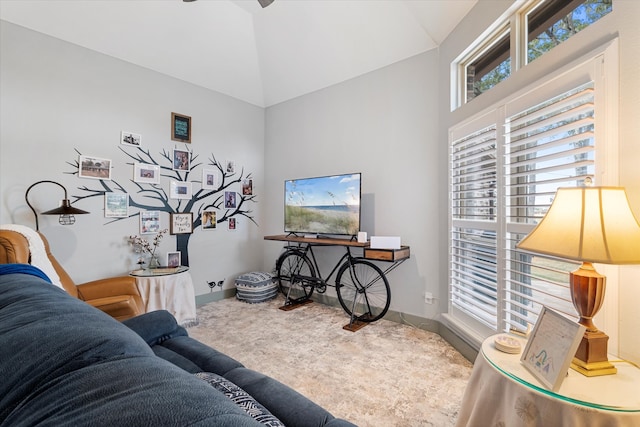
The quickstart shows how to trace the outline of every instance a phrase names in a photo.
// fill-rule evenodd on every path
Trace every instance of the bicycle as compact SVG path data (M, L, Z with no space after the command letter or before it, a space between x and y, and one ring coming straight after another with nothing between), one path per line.
M289 245L276 261L276 271L280 289L286 298L285 306L297 304L309 301L314 290L321 294L326 292L327 286L335 287L339 303L351 319L351 324L355 321L368 322L373 322L383 317L388 310L391 298L389 284L385 274L379 267L364 258L352 256L350 246L345 246L346 252L338 261L327 276L323 278L313 250L313 244L309 243L302 247L299 243L296 247ZM337 270L335 284L328 283L330 279Z

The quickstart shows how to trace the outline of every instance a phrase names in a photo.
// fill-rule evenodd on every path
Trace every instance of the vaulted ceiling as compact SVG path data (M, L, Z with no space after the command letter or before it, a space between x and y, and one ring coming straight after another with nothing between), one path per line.
M478 0L276 0L266 8L261 8L257 0L201 0L190 2L178 0L0 0L0 19L8 21L52 36L225 94L259 106L269 106L355 77L437 47L475 4Z

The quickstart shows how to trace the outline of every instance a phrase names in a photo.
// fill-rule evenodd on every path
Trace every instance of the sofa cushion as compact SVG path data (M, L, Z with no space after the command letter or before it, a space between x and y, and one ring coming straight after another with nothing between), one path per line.
M38 277L24 274L0 275L0 399L0 419L4 425L19 426L38 425L43 426L136 425L179 426L190 425L261 426L222 394L187 372L156 356L146 343L135 333L109 316Z
M216 374L207 372L200 372L195 374L195 376L205 381L217 390L221 392L233 402L249 414L252 418L269 427L285 427L283 423L270 413L265 407L260 404L247 393L235 384Z

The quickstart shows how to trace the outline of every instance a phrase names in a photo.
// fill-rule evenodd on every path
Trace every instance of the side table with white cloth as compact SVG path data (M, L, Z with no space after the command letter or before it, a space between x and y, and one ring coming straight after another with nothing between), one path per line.
M548 427L559 426L627 427L640 426L640 369L627 362L611 362L618 368L618 373L614 375L587 377L570 368L558 391L553 392L545 388L520 362L521 354L510 354L497 350L494 343L495 335L485 340L475 362L471 377L466 389L457 421L457 427L532 426ZM521 341L521 348L525 349L526 339L513 337Z
M136 278L136 283L147 312L164 309L170 312L176 319L179 325L186 327L197 325L195 297L193 282L187 267L182 266L175 268L167 268L136 270L129 273Z

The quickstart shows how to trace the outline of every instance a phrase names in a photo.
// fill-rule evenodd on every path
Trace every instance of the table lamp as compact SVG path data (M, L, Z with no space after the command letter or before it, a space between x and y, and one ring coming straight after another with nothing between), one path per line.
M59 207L40 213L43 215L59 215L59 223L62 225L71 225L75 223L75 214L88 214L89 212L76 208L72 207L67 195L67 189L58 182L47 180L39 181L31 185L27 190L25 194L25 199L27 204L34 214L36 226L36 231L39 231L38 216L33 206L30 204L28 196L31 189L36 186L43 183L49 183L57 185L64 190L64 198L60 203Z
M615 374L617 370L607 359L607 345L609 337L595 326L592 320L601 307L604 300L606 285L606 277L597 272L592 263L619 264L640 264L640 226L630 208L625 190L620 187L593 187L558 188L553 202L546 215L531 233L515 246L519 249L583 262L580 268L570 273L570 292L573 303L580 317L579 322L587 328L571 365L573 369L587 376Z

